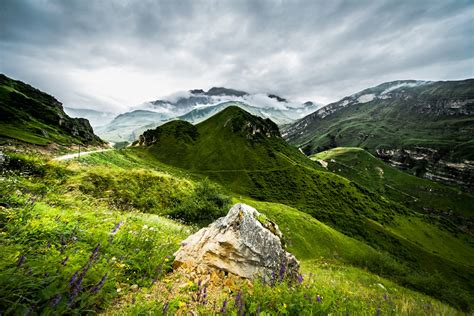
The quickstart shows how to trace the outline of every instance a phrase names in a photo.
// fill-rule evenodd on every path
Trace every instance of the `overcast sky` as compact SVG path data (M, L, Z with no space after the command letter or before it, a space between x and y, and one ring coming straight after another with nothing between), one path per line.
M118 110L182 90L223 86L253 92L268 92L299 101L311 100L326 103L334 101L365 88L387 81L401 79L446 80L474 77L474 1L450 0L430 1L415 0L371 1L356 0L350 1L239 1L177 1L37 0L2 0L0 14L0 71L11 77L27 82L55 96L67 106L75 107Z

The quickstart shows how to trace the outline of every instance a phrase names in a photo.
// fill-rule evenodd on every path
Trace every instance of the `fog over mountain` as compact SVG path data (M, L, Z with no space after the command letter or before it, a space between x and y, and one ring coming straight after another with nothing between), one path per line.
M58 97L67 107L92 109L119 113L148 100L156 100L176 92L223 86L256 94L273 94L302 103L308 100L326 104L365 88L389 81L404 79L429 80L453 80L474 77L474 5L472 1L318 1L275 2L253 1L57 1L3 0L0 15L0 72L31 84Z

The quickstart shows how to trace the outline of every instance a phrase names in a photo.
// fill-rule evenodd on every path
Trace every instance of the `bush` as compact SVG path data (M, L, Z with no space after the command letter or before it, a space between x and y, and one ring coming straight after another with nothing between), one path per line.
M221 194L218 187L214 185L207 179L197 184L192 194L186 198L175 208L168 214L173 218L178 219L188 223L196 224L200 226L205 226L220 217L226 215L231 205L231 199L227 196Z

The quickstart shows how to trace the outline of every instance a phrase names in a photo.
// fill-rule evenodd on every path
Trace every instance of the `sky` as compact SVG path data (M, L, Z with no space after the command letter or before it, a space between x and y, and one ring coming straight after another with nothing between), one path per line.
M286 98L303 102L309 100L326 104L366 88L388 81L403 79L436 80L456 80L474 77L474 1L424 0L279 1L238 0L228 1L169 0L165 1L131 0L114 1L104 0L2 0L0 15L0 72L30 84L58 98L65 106L112 111L122 111L131 106L185 90L221 86L257 93L273 93Z

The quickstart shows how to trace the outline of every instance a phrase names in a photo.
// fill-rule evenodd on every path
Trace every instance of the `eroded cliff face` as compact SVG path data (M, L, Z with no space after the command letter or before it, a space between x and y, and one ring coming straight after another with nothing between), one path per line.
M440 150L424 147L409 148L377 149L376 153L378 157L395 167L409 172L417 176L451 185L457 185L467 191L474 192L474 161L468 160L464 160L457 162L453 162L450 158L450 151L442 152Z

